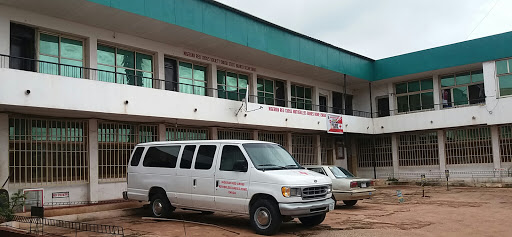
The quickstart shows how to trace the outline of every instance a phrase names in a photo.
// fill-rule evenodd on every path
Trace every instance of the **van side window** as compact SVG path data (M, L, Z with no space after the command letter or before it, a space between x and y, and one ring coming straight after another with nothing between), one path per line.
M140 160L142 156L143 150L144 152L144 147L138 147L135 151L133 155L132 159L130 163L131 166L138 166L138 165L140 162Z
M225 171L233 171L246 172L247 170L247 162L244 155L243 154L238 146L230 145L225 145L223 147L220 166L220 170Z
M150 147L146 153L143 163L143 167L149 167L170 168L176 168L177 159L181 146L159 146L157 147Z
M193 157L196 146L194 145L187 145L186 147L185 145L184 151L183 151L180 163L180 168L186 169L190 169L191 167Z
M198 150L194 167L195 169L199 169L208 170L211 168L216 150L217 146L213 145L201 145Z

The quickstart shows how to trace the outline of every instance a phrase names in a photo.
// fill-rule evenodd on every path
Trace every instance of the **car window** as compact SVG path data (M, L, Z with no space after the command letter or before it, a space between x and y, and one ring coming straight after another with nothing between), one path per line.
M214 158L215 153L217 148L217 146L213 145L201 145L198 150L196 157L194 168L197 169L209 170L211 168Z
M140 162L140 160L142 156L143 150L144 152L144 147L138 147L135 151L132 157L132 159L130 163L131 166L138 166L138 165Z
M159 146L157 147L150 147L146 153L143 163L143 167L150 167L171 168L176 168L177 159L180 151L181 146Z
M184 149L182 155L180 163L180 168L185 169L190 169L191 167L193 157L196 147L196 145L186 145Z
M343 168L339 167L329 167L329 168L333 174L336 178L346 178L355 177L351 173Z
M310 170L321 174L326 175L326 174L322 168L307 168Z
M247 170L247 160L238 146L230 145L224 145L222 151L220 167L220 170L225 171L233 171L246 172ZM242 168L245 167L245 170Z

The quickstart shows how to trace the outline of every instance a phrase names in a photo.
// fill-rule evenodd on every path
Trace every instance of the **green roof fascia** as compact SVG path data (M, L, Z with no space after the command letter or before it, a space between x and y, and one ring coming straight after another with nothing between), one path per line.
M87 0L92 2L151 18L197 31L222 39L266 52L274 55L345 74L370 81L374 80L374 60L326 43L302 34L287 29L212 0Z
M375 74L374 81L390 78L434 70L489 61L512 56L512 32L508 32L500 34L457 43L424 50L383 59L375 61L374 70Z

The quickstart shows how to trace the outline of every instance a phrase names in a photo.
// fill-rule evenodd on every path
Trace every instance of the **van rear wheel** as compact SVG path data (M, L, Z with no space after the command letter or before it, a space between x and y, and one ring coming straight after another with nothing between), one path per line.
M257 234L266 235L272 235L278 232L282 223L282 217L279 210L277 204L273 201L266 199L262 199L255 202L250 208L250 221L251 225L255 230Z
M174 209L168 199L167 196L162 193L157 193L151 196L151 198L150 203L151 201L151 207L153 216L158 217L166 217L170 215Z
M305 217L299 218L299 219L303 225L310 227L318 225L323 222L326 216L326 213L323 213L318 215Z

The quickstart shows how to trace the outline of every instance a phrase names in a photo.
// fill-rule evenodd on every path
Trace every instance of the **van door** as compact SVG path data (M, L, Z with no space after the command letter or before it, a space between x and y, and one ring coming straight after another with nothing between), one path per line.
M179 168L176 173L176 185L177 189L175 194L176 198L176 202L177 206L191 207L193 206L191 198L192 187L193 185L191 176L193 172L191 169L192 162L196 148L196 145L186 145L183 149L180 160ZM172 180L168 180L168 182L172 182Z
M243 213L248 213L248 188L250 175L248 171L248 162L246 157L242 151L240 145L231 145L228 144L222 145L222 149L220 158L220 162L217 162L217 171L215 175L216 188L215 189L215 201L216 209L224 211Z
M214 198L215 192L215 174L216 154L219 149L217 144L201 144L197 150L196 155L194 161L192 176L192 199L193 207L201 210L208 209L208 210L215 209L215 202Z

